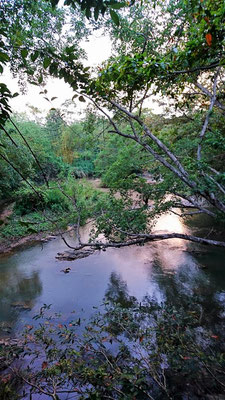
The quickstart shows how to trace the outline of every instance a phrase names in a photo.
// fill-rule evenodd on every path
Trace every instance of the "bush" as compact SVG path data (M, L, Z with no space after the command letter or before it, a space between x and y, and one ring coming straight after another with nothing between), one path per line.
M15 206L15 210L17 214L22 216L23 215L27 214L33 211L43 211L45 207L46 202L45 199L45 195L43 191L39 188L35 186L35 191L30 187L27 185L25 185L19 189L15 194L15 200L16 198Z
M68 211L69 207L68 199L61 193L60 189L56 188L51 188L47 189L45 186L39 187L35 187L35 191L27 185L17 191L15 197L16 197L15 210L17 214L22 216L29 213L36 211L42 211L46 209L52 210L53 212Z
M69 201L66 197L60 190L60 189L55 188L57 189L51 189L45 192L45 207L50 209L54 212L64 211L68 211L69 209Z
M74 175L79 178L83 177L88 176L90 177L94 175L94 165L92 160L91 160L80 159L75 162Z

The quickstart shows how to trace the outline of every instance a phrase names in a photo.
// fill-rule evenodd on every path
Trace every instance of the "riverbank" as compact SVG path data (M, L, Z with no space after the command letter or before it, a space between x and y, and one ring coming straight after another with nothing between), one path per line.
M19 228L26 227L26 223L22 219L18 222L18 217L14 213L14 208L15 202L3 206L0 213L0 221L2 226L0 240L0 256L12 252L25 245L32 244L36 242L45 242L56 237L56 233L53 233L51 229L47 229L44 231L35 232L35 233L26 234L26 229L23 233L23 229L17 229L19 224ZM2 235L5 230L9 230L3 237ZM13 232L15 228L15 237L13 237ZM37 217L37 212L33 214ZM28 229L29 227L27 223ZM31 216L32 220L32 214Z
M18 208L15 207L15 203L5 204L0 211L0 255L7 254L23 246L32 244L36 242L45 242L58 235L61 231L65 232L72 229L70 226L76 221L77 215L73 205L69 201L63 209L62 202L67 200L66 196L60 197L62 193L55 193L53 188L50 193L53 198L51 204L46 205L45 210L30 210L29 212L25 213L18 212ZM81 216L83 225L94 212L93 210L96 206L96 195L100 193L101 197L104 191L99 188L100 184L100 180L94 181L94 184L86 180L81 180L76 184L76 188L79 192L79 199L85 201L86 208Z
M0 241L0 256L7 255L15 250L17 250L21 247L29 245L32 245L38 242L44 243L57 237L57 235L52 232L40 232L40 233L28 235L24 237L20 238L9 239Z

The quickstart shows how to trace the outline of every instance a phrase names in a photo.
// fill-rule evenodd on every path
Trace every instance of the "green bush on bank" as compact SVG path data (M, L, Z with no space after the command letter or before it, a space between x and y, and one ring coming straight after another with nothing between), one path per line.
M66 229L67 226L71 221L67 213L57 213L49 211L44 213L35 211L27 214L21 217L13 213L5 225L1 227L0 240L9 239L14 239L24 237L32 234L36 234L44 232L57 232L58 229Z
M34 190L26 184L15 193L15 202L13 214L1 225L0 240L21 238L33 234L43 232L57 232L62 229L66 229L69 224L76 224L79 213L81 225L85 224L89 218L93 217L99 212L100 206L106 198L106 194L102 193L95 189L85 180L75 180L71 175L68 179L60 182L50 182L49 187L43 186L34 186Z
M15 194L16 201L15 202L15 210L17 214L22 216L33 211L43 211L49 209L55 211L69 211L69 204L68 200L62 193L58 187L54 188L54 183L51 183L50 187L46 189L46 186L37 186L32 183L33 189L25 183Z

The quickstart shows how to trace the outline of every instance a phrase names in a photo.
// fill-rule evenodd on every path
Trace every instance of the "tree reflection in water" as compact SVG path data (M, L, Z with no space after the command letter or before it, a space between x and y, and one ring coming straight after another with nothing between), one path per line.
M199 325L208 329L214 334L218 335L221 340L224 335L225 307L224 298L225 296L223 279L221 280L220 289L217 281L212 273L213 270L209 267L205 256L203 265L201 255L201 263L198 261L200 257L186 256L185 262L181 262L177 267L176 271L165 268L159 253L156 253L154 261L149 269L149 278L155 282L163 304L169 304L173 307L178 310L182 308L190 311L192 306L198 308L200 317ZM146 296L144 300L151 302L153 297Z
M15 264L12 268L1 268L0 273L0 291L1 295L0 302L0 335L6 333L10 333L11 329L13 328L20 317L21 316L21 312L28 311L33 307L35 299L41 294L42 290L42 285L37 271L31 271L29 275L23 271L17 268Z
M126 282L122 280L121 275L115 272L112 272L110 276L108 287L105 293L105 300L109 302L110 303L118 305L124 308L128 308L132 306L136 302L136 298L134 296L130 296L128 292L128 288Z
M179 311L179 308L190 311L192 307L199 309L200 321L200 325L210 330L214 334L218 334L221 339L224 323L224 296L216 290L216 286L205 271L198 268L194 260L186 264L180 265L178 269L172 273L166 273L158 257L153 264L151 271L151 280L154 275L154 280L157 285L157 289L161 294L162 306L169 305ZM109 281L107 291L106 289L104 300L109 303L109 307L118 306L123 310L136 308L138 304L137 299L129 294L128 286L119 273L112 272ZM160 303L156 297L147 295L142 297L142 304L155 305Z

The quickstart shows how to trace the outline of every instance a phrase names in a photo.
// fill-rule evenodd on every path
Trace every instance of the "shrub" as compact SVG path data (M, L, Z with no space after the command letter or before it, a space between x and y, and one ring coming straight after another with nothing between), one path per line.
M45 201L45 195L43 191L39 188L35 186L35 191L30 187L26 184L18 190L15 194L15 200L16 198L15 206L15 210L18 215L24 215L33 211L43 211L45 207L46 202Z
M69 201L66 197L60 190L61 189L54 188L56 189L51 189L46 191L45 196L45 207L50 209L54 212L64 211L68 211L69 209Z
M59 188L51 188L47 189L47 188L43 186L39 187L35 187L35 191L27 185L20 189L16 192L16 196L15 210L18 215L24 215L36 211L42 211L46 209L52 210L53 212L68 211L69 207L68 200L61 192Z

